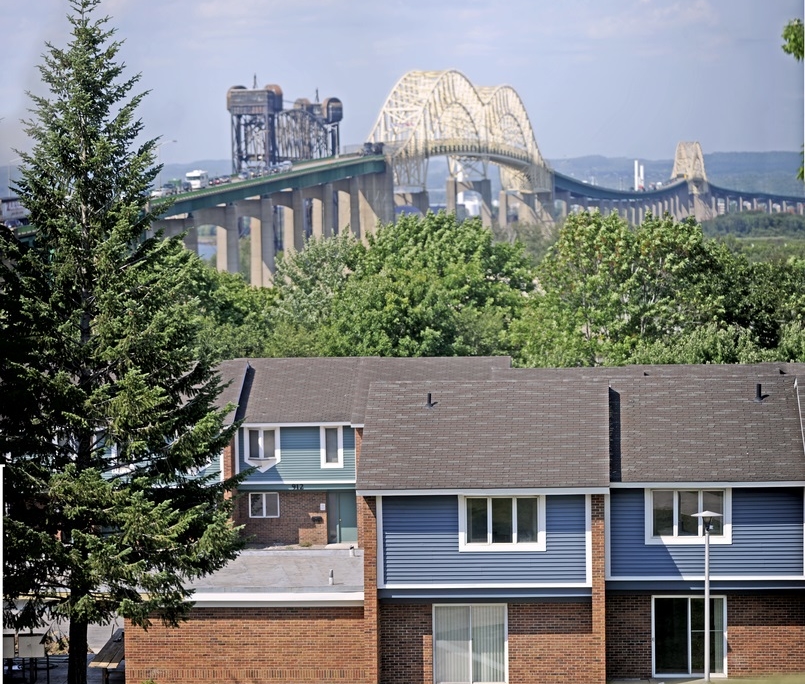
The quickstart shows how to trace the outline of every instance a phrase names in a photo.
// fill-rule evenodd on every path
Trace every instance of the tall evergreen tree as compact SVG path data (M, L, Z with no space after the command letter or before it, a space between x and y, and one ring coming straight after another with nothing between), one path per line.
M237 554L241 540L231 524L226 494L235 484L201 476L204 466L221 453L235 430L214 403L222 387L211 360L199 354L197 304L189 293L193 255L176 239L163 240L149 235L148 188L156 176L154 140L138 143L143 125L134 115L143 95L132 93L140 77L125 78L117 57L120 47L106 19L93 17L101 0L69 0L72 36L66 50L48 44L40 71L50 95L32 98L31 118L25 122L34 149L23 157L23 174L17 191L37 231L34 246L26 247L5 229L0 235L0 451L4 467L4 618L6 626L40 626L56 615L69 620L69 683L86 682L87 626L121 615L144 627L155 614L173 625L188 611L186 581L220 569Z

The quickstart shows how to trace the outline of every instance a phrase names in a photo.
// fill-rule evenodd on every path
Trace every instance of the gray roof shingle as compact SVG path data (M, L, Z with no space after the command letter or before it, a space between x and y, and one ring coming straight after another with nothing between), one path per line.
M755 376L752 372L740 376L706 377L649 377L611 380L619 423L620 440L613 445L613 479L628 482L780 482L805 480L805 457L799 399L796 378L788 375ZM757 382L760 382L763 401L755 401Z
M367 392L370 383L376 380L411 380L431 378L473 379L479 377L488 378L491 368L510 368L510 357L420 357L416 358L334 357L301 358L272 358L240 359L222 363L222 376L226 379L225 369L234 369L236 374L240 372L241 364L247 363L249 369L239 404L237 417L248 423L281 424L318 424L330 422L362 424Z
M461 382L433 380L427 382L375 383L370 388L358 472L358 490L448 489L453 490L558 487L603 487L608 485L609 461L608 389L606 383L593 381L558 383L493 381ZM425 406L428 392L436 404L432 409Z

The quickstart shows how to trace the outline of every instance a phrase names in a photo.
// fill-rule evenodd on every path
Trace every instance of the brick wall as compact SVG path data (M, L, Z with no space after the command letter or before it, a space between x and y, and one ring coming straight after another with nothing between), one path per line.
M370 681L378 682L379 672L380 637L379 630L379 611L377 565L378 552L377 541L377 507L376 498L357 496L358 545L363 549L364 587L364 621L363 636L368 664L367 676ZM359 463L362 444L362 427L356 430L356 464Z
M244 526L242 533L251 543L270 545L275 544L311 544L322 545L327 544L327 512L320 510L322 504L326 504L326 491L294 491L279 493L279 518L249 518L249 498L247 493L241 493L235 503L234 518L235 524ZM314 523L314 518L322 520Z
M774 674L805 673L805 595L798 593L751 596L728 596L727 601L728 656L728 673L730 677L741 677Z
M367 684L374 682L374 671L367 659L363 636L364 626L363 611L360 607L322 608L197 608L192 611L189 620L177 628L166 628L156 618L147 632L126 623L126 680L137 683L151 678L158 684L208 684L225 681L253 684L268 682Z
M727 595L727 624L728 640L727 669L730 677L744 677L777 674L805 673L805 595L791 593L759 596ZM648 595L618 596L608 597L607 634L607 676L611 678L646 678L651 675L652 641L652 597Z
M587 662L586 681L604 683L606 676L606 589L605 585L606 571L605 559L606 555L605 524L605 496L600 494L590 496L591 506L591 533L592 615L590 656Z
M433 680L432 659L432 605L389 605L385 604L380 606L380 644L381 656L379 681L383 684L415 684L424 683L431 684Z
M651 676L652 666L652 597L648 595L610 595L607 599L606 638L607 678L647 678Z
M512 603L508 604L508 667L510 684L530 684L537 682L548 684L604 684L604 679L599 674L597 664L601 659L599 637L593 631L593 612L591 603L565 603L542 602L524 604ZM432 604L382 604L380 608L380 684L431 684L433 677Z

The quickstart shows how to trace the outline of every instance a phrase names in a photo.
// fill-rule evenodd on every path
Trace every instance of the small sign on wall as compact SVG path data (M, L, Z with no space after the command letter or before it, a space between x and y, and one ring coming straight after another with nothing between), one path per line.
M326 511L326 503L320 503L320 511Z

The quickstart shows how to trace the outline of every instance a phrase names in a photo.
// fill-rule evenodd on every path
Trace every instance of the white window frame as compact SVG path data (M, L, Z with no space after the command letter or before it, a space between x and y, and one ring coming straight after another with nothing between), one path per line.
M280 427L275 425L245 425L243 428L243 446L244 462L261 472L265 472L269 469L276 466L281 460L280 435ZM274 449L273 454L268 454L264 453L264 431L274 431ZM251 442L249 432L251 430L259 431L258 445L258 454L254 455L250 453L250 448Z
M697 487L674 486L672 487L654 487L644 489L645 521L644 525L645 545L704 545L705 539L702 518L699 518L698 536L681 536L676 533L676 529L678 518L679 492L698 492L699 498L699 511L701 511L703 492L711 492L718 491L723 492L723 534L710 533L710 543L718 545L732 545L732 526L731 522L732 502L732 489L723 487ZM675 534L654 536L653 531L653 508L654 492L669 492L674 492L674 511L673 516Z
M320 428L320 466L324 469L344 469L343 425L322 425ZM326 448L326 429L337 429L337 454L338 458L337 462L328 463L326 457L327 457Z
M546 551L547 546L546 542L545 495L496 496L479 494L477 495L463 495L458 497L459 515L459 552L521 552ZM491 499L498 499L515 500L519 498L537 499L537 542L492 543L491 539L492 531L492 512ZM488 539L487 543L473 542L468 542L467 499L483 499L487 499L487 521ZM512 511L513 533L516 537L516 528L517 522L516 509Z
M436 616L437 608L446 607L469 607L471 616L473 607L498 606L503 605L504 651L504 680L501 682L495 682L491 683L483 682L479 684L506 684L509 680L509 676L508 666L509 662L508 639L508 604L492 603L462 603L440 604L434 603L432 606L432 623L431 632L432 642L433 670L433 680L436 684L436 673L437 669L435 660L436 656ZM470 671L472 679L472 653L470 649L466 656L470 659Z
M249 492L248 504L249 508L249 518L255 519L278 518L280 517L280 511L279 492ZM276 500L276 507L277 515L266 515L267 506L266 505L266 497L273 496ZM262 499L262 507L263 515L253 515L252 510L252 497L259 497Z

